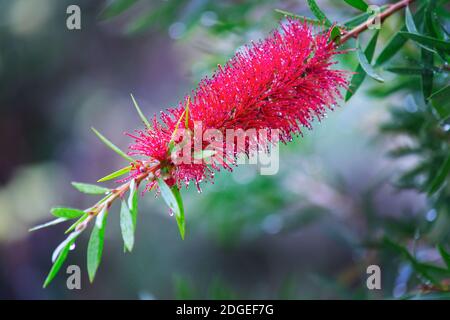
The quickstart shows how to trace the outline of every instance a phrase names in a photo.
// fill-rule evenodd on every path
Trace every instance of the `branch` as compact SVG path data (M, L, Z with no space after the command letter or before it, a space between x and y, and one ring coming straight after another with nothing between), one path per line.
M96 203L89 211L89 216L81 223L76 227L76 231L82 230L89 224L92 219L96 216L104 209L108 209L117 198L121 197L130 189L131 181L135 180L137 187L145 178L155 178L154 173L156 171L160 168L159 164L152 167L145 167L145 171L136 177L115 189L105 198Z
M415 0L402 0L392 5L385 11L375 16L363 23L359 25L344 35L340 40L339 44L343 44L351 38L357 38L359 34L366 30L377 18L382 22L388 17L394 13L409 5L409 4Z

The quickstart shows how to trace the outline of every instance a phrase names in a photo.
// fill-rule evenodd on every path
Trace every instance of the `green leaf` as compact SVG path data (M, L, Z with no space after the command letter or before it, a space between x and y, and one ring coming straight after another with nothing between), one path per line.
M374 66L379 66L386 62L394 56L403 46L406 42L408 40L397 31L391 38L385 46L377 58ZM420 25L423 20L423 12L426 8L425 3L420 5L417 11L414 15L414 21L416 25ZM406 26L407 25L403 25L400 30L404 32L407 31Z
M64 222L68 220L67 218L59 218L55 219L46 223L38 225L34 227L29 229L29 232L34 231L51 226L58 224L62 222Z
M131 171L132 167L133 166L127 166L112 173L98 180L97 182L103 182L108 181L123 175Z
M373 14L373 13L366 12L355 16L348 20L347 20L343 23L344 25L347 29L351 29L367 21ZM381 5L380 12L381 12L385 11L389 6L387 5L383 5L382 7Z
M358 60L362 68L366 73L368 75L375 80L380 82L384 82L384 79L377 73L368 60L365 54L359 44L358 45L357 50L357 54Z
M421 77L421 83L424 100L426 101L431 94L432 94L433 88L433 81L434 75L432 70L434 61L434 54L426 49L422 48L421 51L422 62L424 66L424 68Z
M123 201L122 202L120 213L120 224L122 236L124 243L124 248L130 252L132 251L134 244L134 234L135 230L133 218L129 208L128 207L127 202Z
M347 92L345 97L345 101L347 101L355 94L357 90L363 82L365 78L366 74L364 70L360 64L358 64L357 69L356 67L355 73L352 77L350 84L349 90ZM378 37L379 31L377 30L372 37L369 42L363 54L367 57L368 61L371 61L373 57Z
M448 177L450 172L450 155L449 155L439 169L436 175L430 184L429 190L428 193L430 196L436 192L438 190Z
M185 233L185 224L184 209L182 200L181 195L176 185L170 188L163 179L159 178L158 180L158 184L163 198L170 209L175 215L181 237L184 241Z
M307 17L294 14L294 13L289 12L279 9L275 9L275 12L285 15L285 16L293 18L310 23L311 24L317 25L321 25L322 24L321 21Z
M423 71L423 68L419 67L390 67L385 69L387 70L387 71L398 74L405 75L421 75Z
M397 33L388 41L388 42L383 49L377 58L375 64L377 66L379 66L386 62L396 54L403 46L406 43L407 39L406 39Z
M54 278L57 274L67 257L70 248L75 241L78 236L81 232L79 232L74 232L68 236L68 238L61 243L55 250L53 254L52 261L54 261L53 265L46 278L42 287L46 288Z
M426 28L432 36L437 38L441 40L444 40L444 34L443 29L440 25L439 18L436 11L437 11L436 7L437 1L433 0L430 0L427 7L425 15L425 22Z
M447 252L441 244L437 244L439 245L437 247L440 254L447 267L448 270L450 270L450 253Z
M110 0L108 5L103 9L100 15L100 19L106 20L114 17L119 15L135 4L138 0Z
M110 189L95 185L91 184L81 183L77 182L73 182L71 183L74 188L83 193L96 195L105 194L111 191Z
M317 19L325 24L325 26L329 27L332 25L331 21L330 21L319 7L316 2L315 0L307 0L307 3L310 9Z
M86 213L82 216L66 230L65 233L66 234L72 231L80 224L89 216L89 213Z
M366 12L368 8L368 4L365 1L361 0L344 0L346 3L355 8L361 11Z
M330 37L332 41L340 42L339 41L339 40L341 36L341 31L339 27L338 26L334 26L331 31Z
M405 9L405 21L406 29L407 29L409 33L415 34L419 34L419 33L415 24L413 17L409 8L409 6L408 5ZM426 46L419 43L418 44L420 47L431 51L434 52L434 50L429 47Z
M450 42L441 40L431 37L409 32L404 32L400 31L399 34L404 37L408 39L410 39L418 43L426 46L429 47L446 51L450 51Z
M413 17L411 12L408 5L407 7L406 5L405 12L405 23L407 30L411 33L418 33Z
M429 101L438 114L440 116L441 120L446 120L449 116L450 118L450 85L447 85L447 86L441 89L434 93L429 97Z
M92 126L91 128L92 130L102 142L112 150L122 157L126 160L130 162L134 162L134 159L129 156L124 152L121 150L111 142L94 128Z
M90 282L92 283L95 277L96 272L99 266L101 261L104 243L104 235L106 227L106 221L107 211L105 207L98 215L93 229L89 241L87 251L87 266L89 278Z
M73 219L77 218L85 214L86 213L82 210L70 208L61 207L51 208L51 213L55 216L60 218Z
M435 279L430 273L430 271L439 272L445 271L440 268L433 266L425 264L419 261L413 256L412 256L406 248L398 244L387 238L384 238L384 243L387 247L392 249L398 252L404 256L411 264L414 270L424 278L431 282L436 286L440 286L439 282L435 280Z
M130 94L131 97L134 105L137 111L139 116L145 125L147 129L151 128L151 126L149 122L141 110L133 95L134 94Z
M136 227L137 220L138 206L138 186L136 185L136 181L134 178L130 184L130 192L128 200L128 206L130 210L131 215L133 219L133 223L135 229Z

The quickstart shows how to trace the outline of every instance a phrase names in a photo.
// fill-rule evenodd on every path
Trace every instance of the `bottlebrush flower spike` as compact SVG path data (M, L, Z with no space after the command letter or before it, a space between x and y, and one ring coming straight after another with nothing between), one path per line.
M54 263L44 283L44 288L53 280L79 235L86 229L89 223L95 220L88 246L87 260L89 279L93 280L100 263L107 216L113 202L117 200L122 202L120 213L120 223L125 250L131 251L133 247L138 208L138 192L140 184L147 180L147 191L157 183L162 196L175 216L181 236L184 240L185 230L184 208L178 187L193 180L197 185L203 180L212 178L212 170L229 169L241 152L249 155L266 147L271 143L290 141L293 136L301 133L302 127L310 128L312 119L323 117L327 109L331 109L340 95L339 90L347 87L346 72L332 69L332 58L339 53L334 42L329 41L330 33L315 33L307 24L294 20L289 20L265 40L246 47L235 55L224 67L220 66L211 78L204 78L191 96L187 96L174 108L162 113L159 122L156 115L151 122L147 121L134 98L133 102L146 128L129 135L134 139L128 155L97 131L93 130L103 143L128 161L130 165L101 178L99 182L110 180L129 173L121 185L113 189L109 189L83 183L73 183L74 188L84 193L104 196L95 205L84 210L62 207L54 208L51 212L57 219L34 228L38 229L76 219L67 230L68 236L57 248L53 255ZM176 161L180 148L194 151L194 161L183 162ZM203 137L210 130L219 133L225 141L217 139L214 150L207 149L213 140ZM214 161L203 161L205 151L221 151L222 158L214 156ZM243 132L245 141L242 146L235 139L237 131ZM246 134L250 129L258 133L257 139L248 138ZM196 161L195 151L201 151L200 161ZM233 132L233 140L228 140L229 129ZM266 131L266 137L259 136L261 131ZM132 155L137 155L144 159L136 160ZM181 136L176 135L182 131L186 134Z
M258 129L279 130L281 141L286 142L301 132L302 127L309 128L314 117L322 118L327 109L331 109L340 95L339 89L347 87L346 72L332 69L332 58L339 53L334 42L329 41L331 29L327 32L317 33L306 23L295 20L289 20L264 40L245 47L223 66L219 66L211 78L206 77L200 82L198 87L192 94L192 99L187 95L178 107L161 114L162 125L154 118L152 127L129 135L136 141L130 147L130 155L141 155L166 165L170 174L166 176L166 182L179 185L194 180L197 184L205 179L211 177L211 171L205 163L182 163L174 165L170 159L169 142L177 124L193 132L195 122L201 122L203 131L212 128L218 130L225 136L227 129L239 130ZM258 146L250 144L243 150L234 149L233 153L224 155L227 159L235 158L240 151L247 153L255 150ZM184 122L178 122L189 102L189 117L186 128ZM136 176L141 172L138 167L132 171L132 176ZM227 169L232 169L225 160L220 164ZM212 169L220 169L216 163L211 163ZM149 187L153 186L154 182L150 182Z

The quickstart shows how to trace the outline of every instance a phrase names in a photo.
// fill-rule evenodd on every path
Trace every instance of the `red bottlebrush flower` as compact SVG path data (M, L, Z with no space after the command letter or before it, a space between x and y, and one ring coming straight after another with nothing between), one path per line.
M211 78L207 77L200 81L197 89L192 93L192 97L185 97L178 107L161 114L162 124L154 117L152 127L144 131L136 131L136 135L130 135L136 141L130 147L132 155L141 155L160 162L167 172L166 182L170 184L193 181L197 183L211 176L211 172L206 164L173 164L168 151L169 142L180 118L182 118L187 104L189 102L189 115L186 129L194 131L194 121L202 121L202 130L215 129L225 134L226 129L257 129L278 130L280 134L279 139L284 142L291 140L293 135L301 134L301 127L309 127L314 117L321 118L328 108L332 108L340 96L339 89L347 86L345 71L332 70L332 58L340 53L333 42L329 40L329 33L315 33L308 24L289 19L286 24L280 26L280 30L275 31L266 39L245 47L223 66L219 66ZM239 151L250 152L258 146L248 144L245 150L236 150L226 156L234 158ZM221 163L224 168L231 169L227 163ZM184 129L185 123L181 120L179 127ZM213 164L212 169L219 169L219 165ZM132 174L137 175L136 169Z

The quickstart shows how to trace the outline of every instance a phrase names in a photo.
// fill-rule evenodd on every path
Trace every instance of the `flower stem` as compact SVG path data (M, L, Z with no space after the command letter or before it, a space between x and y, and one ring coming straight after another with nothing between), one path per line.
M360 33L368 29L368 28L375 20L380 19L380 22L383 22L386 18L405 7L415 0L403 0L391 5L384 11L373 17L365 22L362 23L347 33L345 33L340 40L339 44L343 44L351 38L357 38Z
M99 214L104 208L108 209L116 199L123 196L130 188L131 184L130 180L112 191L110 194L98 202L89 210L89 214L87 218L75 228L78 231L83 230L90 222L93 218ZM160 168L160 163L152 167L147 167L146 170L136 177L131 180L136 180L135 181L138 187L141 181L149 177L155 178L154 172Z

